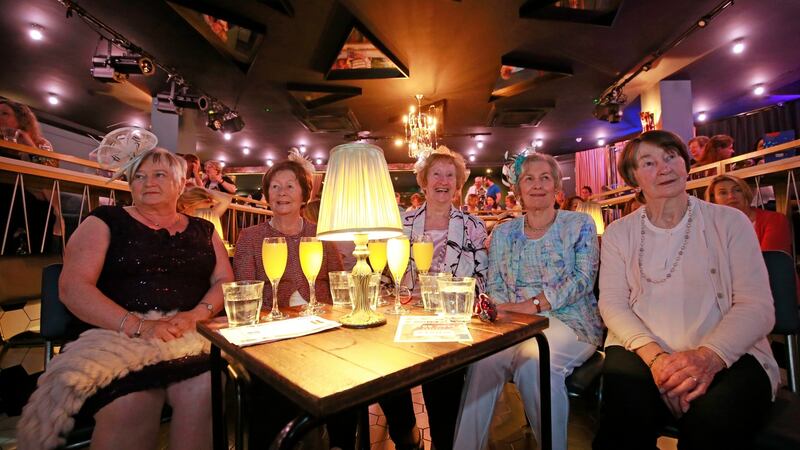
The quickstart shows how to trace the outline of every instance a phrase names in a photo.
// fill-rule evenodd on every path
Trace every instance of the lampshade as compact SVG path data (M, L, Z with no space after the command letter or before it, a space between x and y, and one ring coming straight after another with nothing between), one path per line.
M402 225L388 168L382 149L372 144L360 143L350 143L340 145L331 150L327 171L322 192L319 216L317 226L317 236L320 240L343 241L353 241L355 233L366 234L369 240L390 238L402 235Z
M599 204L589 201L587 202L581 202L577 209L578 212L582 212L587 214L593 219L595 223L598 236L601 236L604 232L605 227L603 214L601 206Z

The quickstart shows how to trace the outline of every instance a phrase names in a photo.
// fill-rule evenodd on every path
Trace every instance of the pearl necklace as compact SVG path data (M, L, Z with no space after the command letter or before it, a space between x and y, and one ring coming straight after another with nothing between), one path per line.
M647 281L654 284L659 284L664 282L671 278L677 267L686 249L690 235L693 218L693 211L691 206L691 202L687 202L687 210L688 216L686 228L683 241L680 247L677 255L669 271L663 279L651 279L645 272L643 266L644 253L645 235L645 228L646 206L644 207L640 217L640 222L641 236L639 250L639 255L638 264L641 276Z
M176 224L180 220L181 214L176 214L175 220L173 220L168 224L162 227L160 223L154 221L148 217L142 212L134 205L133 207L139 215L147 221L152 226L156 228L164 228L168 229Z

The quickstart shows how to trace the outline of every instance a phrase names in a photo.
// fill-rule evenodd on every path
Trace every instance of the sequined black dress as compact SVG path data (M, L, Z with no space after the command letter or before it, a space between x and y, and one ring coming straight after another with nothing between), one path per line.
M97 286L102 293L129 311L143 313L154 311L191 310L199 303L210 287L210 278L215 266L216 260L212 242L213 226L209 221L189 216L189 223L184 231L171 236L166 230L153 230L130 216L121 206L100 206L90 214L100 219L110 228L111 238ZM150 389L166 387L170 384L199 375L209 368L207 355L199 355L158 363L114 381L86 401L82 414L92 414L115 399L130 393Z

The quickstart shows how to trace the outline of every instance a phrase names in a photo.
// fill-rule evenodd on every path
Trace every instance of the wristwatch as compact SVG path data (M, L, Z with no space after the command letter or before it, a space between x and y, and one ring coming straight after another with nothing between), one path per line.
M541 313L541 302L538 297L538 295L532 298L532 302L536 308L537 309L537 313Z
M205 305L206 309L210 312L208 313L213 316L214 309L213 305L207 302L202 302L198 303L201 305Z

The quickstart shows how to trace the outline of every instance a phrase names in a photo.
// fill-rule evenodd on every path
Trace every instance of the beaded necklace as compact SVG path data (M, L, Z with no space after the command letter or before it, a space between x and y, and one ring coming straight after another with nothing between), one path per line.
M687 202L687 208L688 218L684 238L677 255L669 271L663 279L652 279L645 273L643 265L645 237L645 229L646 205L643 209L640 219L641 236L639 250L639 256L638 263L641 276L647 281L654 284L659 284L664 282L671 278L677 267L686 249L690 235L693 218L693 211L691 202Z

